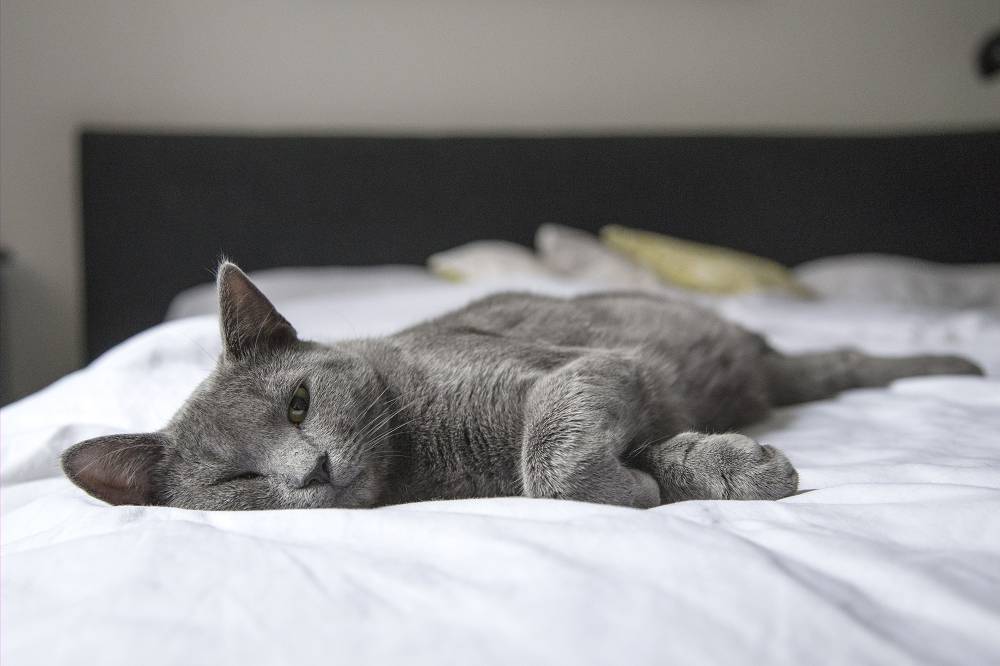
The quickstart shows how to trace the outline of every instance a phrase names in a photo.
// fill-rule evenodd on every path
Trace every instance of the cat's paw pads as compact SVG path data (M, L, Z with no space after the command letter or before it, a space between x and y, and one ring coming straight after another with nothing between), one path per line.
M763 445L744 435L730 434L710 435L705 445L711 450L719 477L718 482L722 497L728 499L751 500L777 500L794 494L798 487L798 474L785 455L774 447Z

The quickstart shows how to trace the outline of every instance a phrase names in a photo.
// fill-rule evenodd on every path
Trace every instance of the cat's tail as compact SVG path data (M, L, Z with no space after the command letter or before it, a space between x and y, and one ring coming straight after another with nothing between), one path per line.
M764 355L769 395L773 405L780 406L828 398L843 390L854 388L884 386L897 379L913 376L928 375L984 375L983 370L978 365L960 356L948 355L923 355L896 357L872 356L853 349L843 349L835 351L789 355L769 350Z

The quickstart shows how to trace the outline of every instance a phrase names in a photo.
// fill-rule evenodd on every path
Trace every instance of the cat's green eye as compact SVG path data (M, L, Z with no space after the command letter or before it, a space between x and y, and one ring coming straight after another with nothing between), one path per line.
M301 424L305 419L309 406L309 393L304 385L299 385L293 395L288 407L288 420L295 425Z

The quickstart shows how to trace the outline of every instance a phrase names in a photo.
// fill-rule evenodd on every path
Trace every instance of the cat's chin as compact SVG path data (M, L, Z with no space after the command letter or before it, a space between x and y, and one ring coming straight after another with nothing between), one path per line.
M355 509L361 509L372 508L374 504L368 504L354 500L348 501L333 501L318 506L317 508Z
M360 498L346 493L339 495L335 495L328 498L324 498L321 502L315 505L315 508L329 508L352 509L372 508L377 505L374 501L368 501L367 498Z
M322 489L324 496L320 499L321 504L316 505L325 508L343 508L347 509L360 508L371 508L378 505L373 490L373 473L369 470L362 470L353 477L347 484L340 486L332 484Z

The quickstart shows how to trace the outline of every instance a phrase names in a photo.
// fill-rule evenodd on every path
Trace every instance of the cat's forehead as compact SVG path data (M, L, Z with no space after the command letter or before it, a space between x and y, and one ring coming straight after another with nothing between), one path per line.
M219 422L237 423L251 420L254 415L260 414L261 410L294 389L300 379L300 374L286 364L270 364L254 367L237 365L220 362L209 376L198 385L172 419L168 429L182 433L208 429Z
M279 358L252 364L220 362L214 370L191 395L188 401L192 404L201 404L208 403L216 406L232 402L238 404L248 401L273 399L276 393L284 393L295 388L308 372L308 367L303 364L294 363L288 358Z
M262 409L250 402L238 410L214 404L207 400L190 400L182 407L164 430L166 437L169 466L182 465L183 469L208 471L222 465L230 464L256 452L259 447L258 440L264 436L260 423Z

